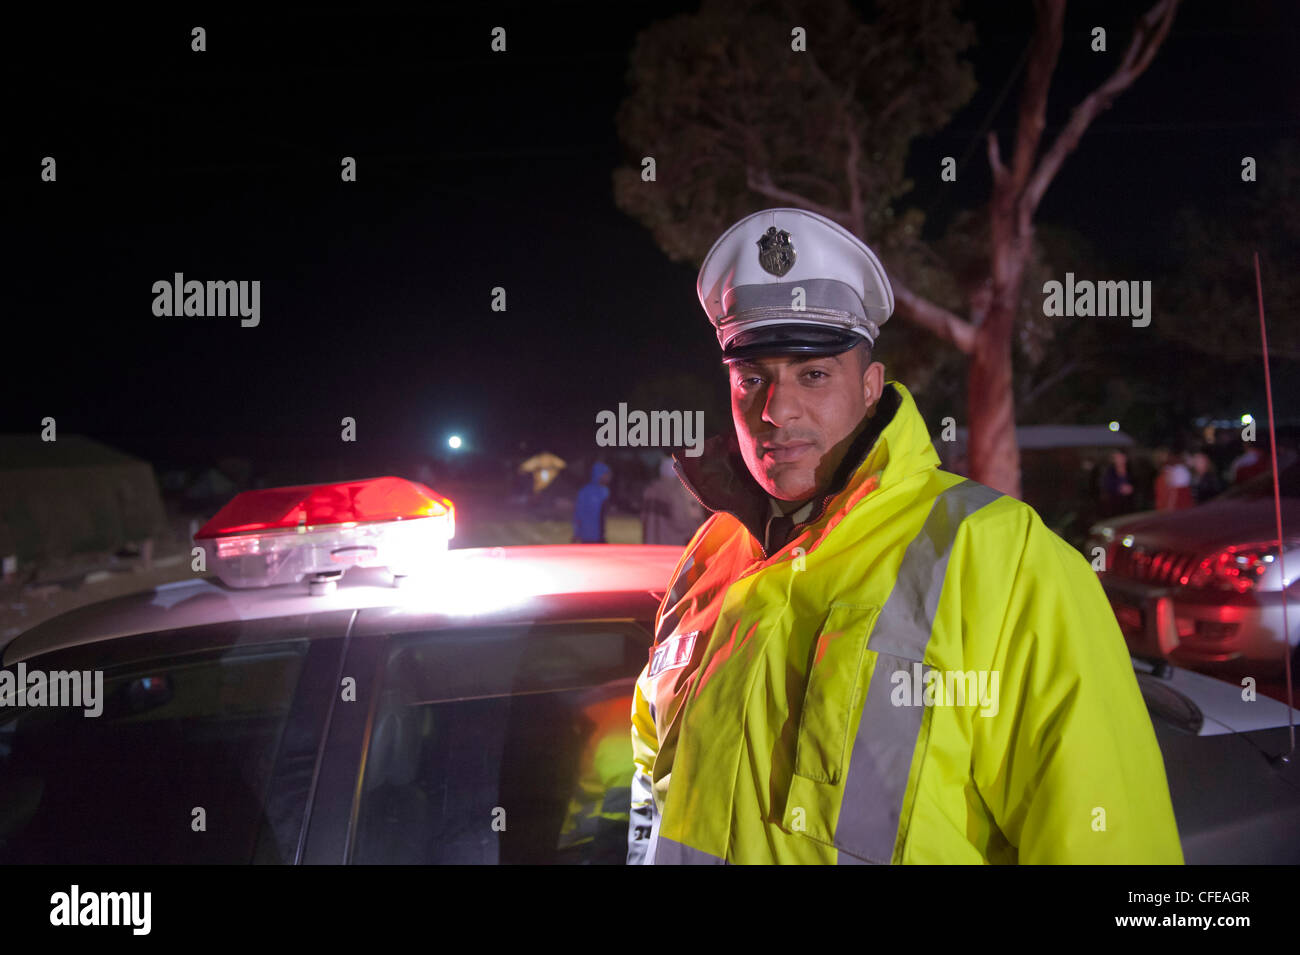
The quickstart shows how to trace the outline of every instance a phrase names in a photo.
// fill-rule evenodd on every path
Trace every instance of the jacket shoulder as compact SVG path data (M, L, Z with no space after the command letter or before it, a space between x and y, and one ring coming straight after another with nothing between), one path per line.
M937 472L943 479L945 496L956 498L956 503L950 508L962 517L962 529L971 544L981 551L998 550L1005 560L1032 551L1036 554L1052 553L1074 569L1092 570L1081 553L1045 524L1038 512L1030 505L1010 495L1002 493L977 482L944 472Z

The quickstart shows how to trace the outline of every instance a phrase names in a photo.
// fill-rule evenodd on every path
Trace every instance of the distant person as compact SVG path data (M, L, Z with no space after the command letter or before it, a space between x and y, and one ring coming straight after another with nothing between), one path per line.
M1166 486L1167 479L1166 466L1171 455L1167 448L1161 447L1155 449L1150 456L1150 464L1154 476L1151 481L1152 493L1152 508L1161 509L1167 497Z
M1103 473L1101 491L1104 516L1109 517L1133 512L1135 489L1129 469L1128 456L1124 451L1117 450L1112 452L1110 462Z
M1191 507L1195 503L1191 487L1191 472L1185 462L1185 456L1180 450L1168 455L1156 478L1156 506L1158 510L1179 510Z
M592 465L590 481L579 490L575 501L573 542L578 543L607 543L605 529L607 504L610 496L609 485L612 475L610 468L602 462L597 461Z
M1194 499L1197 504L1203 503L1215 496L1223 490L1223 485L1209 456L1203 451L1198 451L1191 457L1191 468L1193 476L1192 491Z
M643 495L642 510L643 543L678 546L685 546L704 519L703 508L694 499L678 478L671 458L664 458L661 462L657 479L649 485Z
M1270 466L1268 457L1259 450L1254 444L1246 445L1244 452L1233 461L1228 470L1228 479L1231 484L1238 485L1268 470Z

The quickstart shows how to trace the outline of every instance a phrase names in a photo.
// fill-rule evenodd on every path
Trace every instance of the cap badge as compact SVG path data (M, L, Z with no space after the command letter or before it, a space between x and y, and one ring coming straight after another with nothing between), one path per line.
M785 276L795 264L796 252L791 242L791 237L789 233L771 226L757 242L759 249L759 263L764 270L778 277Z

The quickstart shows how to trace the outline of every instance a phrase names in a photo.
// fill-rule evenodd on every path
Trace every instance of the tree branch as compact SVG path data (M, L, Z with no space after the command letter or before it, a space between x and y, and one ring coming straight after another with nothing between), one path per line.
M906 319L915 322L941 339L952 344L964 353L969 354L974 350L975 330L971 324L950 311L917 294L896 280L891 279L890 283L894 293L896 313ZM747 171L747 184L750 189L764 196L814 211L852 230L851 212L813 202L805 196L776 186L767 172L750 167Z
M802 207L831 219L847 228L852 228L850 214L845 210L834 208L813 201L804 195L778 187L772 180L770 174L765 170L758 170L751 166L747 168L747 188L768 198L779 200L790 205Z
M1018 113L1015 149L1012 157L1010 185L1013 193L1019 196L1030 175L1045 125L1045 114L1048 94L1062 43L1065 0L1035 0L1036 14L1035 31Z
M988 159L993 177L995 195L1000 185L1006 180L1007 170L1001 159L1000 150L995 131L989 131L987 139L987 145Z
M724 114L709 105L700 104L699 111L709 120L727 130L733 135L743 137L746 130L745 124L739 120Z
M1068 377L1080 368L1080 362L1072 359L1065 362L1062 366L1042 381L1023 396L1020 403L1024 407L1030 406L1048 389Z
M812 72L825 87L828 94L834 98L847 143L847 153L845 161L845 180L849 203L846 220L840 220L849 230L865 241L866 216L862 193L860 170L861 156L861 146L856 125L852 117L851 106L854 94L854 85L851 80L848 90L840 90L821 67L816 58L810 56L805 59Z
M913 95L911 87L905 87L885 105L877 117L876 122L881 124L888 119L888 117Z
M1083 134L1095 117L1110 106L1115 97L1130 86L1147 68L1169 32L1180 0L1159 0L1139 21L1129 46L1114 73L1076 107L1067 123L1040 161L1021 198L1018 211L1020 222L1027 225L1047 188L1059 170L1066 156L1075 149Z
M918 295L896 280L891 279L890 284L893 289L897 314L920 325L941 339L949 342L966 354L973 353L975 341L975 330L973 326L953 313Z

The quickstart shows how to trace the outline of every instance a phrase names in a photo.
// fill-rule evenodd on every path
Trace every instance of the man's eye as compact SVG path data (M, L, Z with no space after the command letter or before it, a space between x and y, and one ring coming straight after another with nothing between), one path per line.
M827 373L818 369L811 369L806 372L806 376L815 380L819 380L830 377Z

